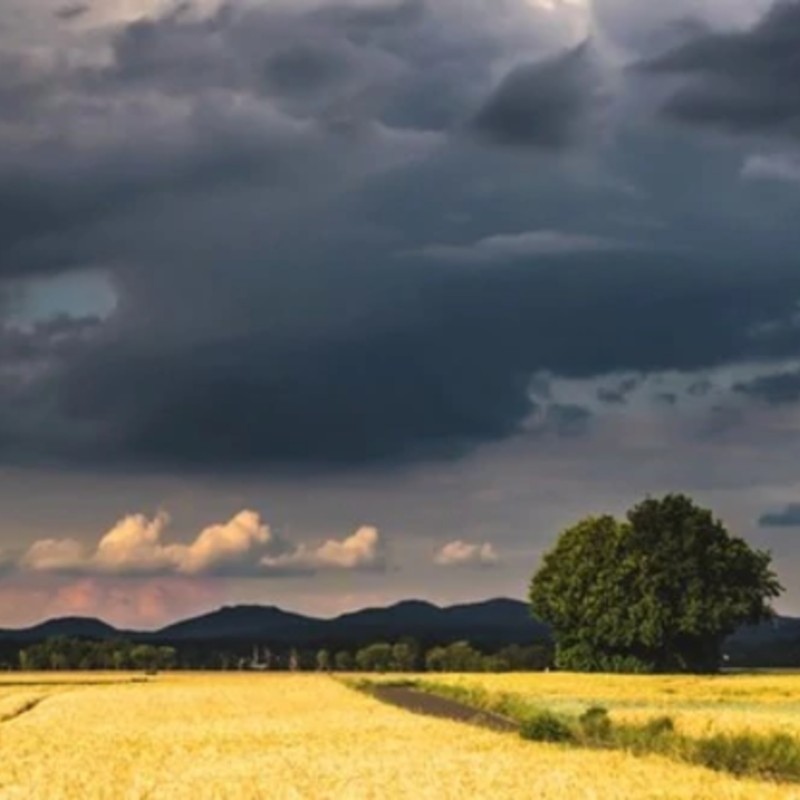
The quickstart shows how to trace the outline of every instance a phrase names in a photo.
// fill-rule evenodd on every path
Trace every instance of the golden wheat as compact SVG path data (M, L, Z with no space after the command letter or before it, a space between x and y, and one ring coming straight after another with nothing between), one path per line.
M492 693L507 693L523 698L531 704L569 713L578 713L593 705L603 705L611 711L612 718L621 721L641 722L663 714L672 716L679 730L689 735L698 736L720 732L775 731L800 736L800 673L732 674L706 677L694 676L625 676L560 673L526 673L518 674L458 675L436 676L435 680L452 685L471 687L477 686Z
M621 752L584 751L524 742L512 734L499 734L451 722L415 716L354 692L334 680L323 676L244 675L163 676L146 683L113 683L54 687L35 708L0 725L0 798L11 800L270 800L338 799L413 800L552 799L695 798L699 800L767 800L800 798L795 788L733 778L655 757L638 758Z

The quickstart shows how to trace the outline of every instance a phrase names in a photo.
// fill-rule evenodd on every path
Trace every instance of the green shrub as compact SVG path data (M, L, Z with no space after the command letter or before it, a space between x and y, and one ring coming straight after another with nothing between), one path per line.
M582 738L589 743L599 744L609 742L612 737L612 725L607 709L600 706L593 706L586 710L579 718L579 722Z
M632 655L617 655L607 656L600 660L601 670L608 673L633 674L650 674L655 672L655 665L651 662L642 659Z
M571 742L575 740L575 734L568 724L558 716L548 711L541 711L524 720L520 729L520 735L526 740L545 742Z
M676 734L673 720L667 716L660 716L640 725L621 725L614 729L613 744L618 747L629 750L637 754L649 753L653 752L676 757L681 757L681 750L682 738Z
M648 674L655 671L655 665L651 662L630 654L610 653L601 652L583 643L578 644L561 642L557 645L555 663L558 668L566 671L583 672L629 674Z
M729 735L721 734L693 742L691 757L693 761L716 770L723 770L738 775L756 775L767 778L780 779L800 779L800 744L789 735L777 733L769 735L745 734Z
M774 780L800 781L800 741L786 734L723 734L697 739L679 733L671 716L658 716L642 724L612 723L607 709L600 706L591 706L578 718L560 716L548 710L537 708L524 698L510 693L492 693L480 687L450 686L429 681L402 679L390 681L387 685L412 687L454 699L478 709L495 712L521 721L520 734L526 740L626 750L638 755L655 753L680 761L693 763L739 776L751 776ZM344 683L354 688L370 691L378 685L371 681L347 679Z
M660 716L646 722L642 729L643 733L648 737L655 738L674 733L675 729L675 725L673 719L668 716Z
M646 722L639 730L636 743L637 749L643 752L656 752L668 755L671 751L679 751L682 740L675 732L675 725L673 719L668 716L660 716Z

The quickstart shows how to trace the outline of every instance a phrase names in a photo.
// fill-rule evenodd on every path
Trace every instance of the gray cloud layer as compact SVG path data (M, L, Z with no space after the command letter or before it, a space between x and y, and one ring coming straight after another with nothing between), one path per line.
M550 60L521 65L510 72L484 105L473 122L476 132L490 141L503 145L559 150L574 144L581 136L594 100L594 84L598 77L590 62L587 47L584 43L579 48Z
M800 4L795 0L779 0L768 14L753 28L744 32L705 32L661 56L646 62L645 67L652 72L684 76L688 81L672 97L666 105L666 112L678 119L697 124L715 126L739 133L773 133L795 138L800 137L800 86L797 80L797 54L800 49Z
M800 526L800 504L792 503L777 511L767 512L762 515L759 519L759 524L763 527L776 527L776 528Z
M592 128L600 88L614 76L571 18L538 10L523 0L462 0L451 5L414 0L353 4L333 0L318 4L228 4L209 12L189 7L113 27L106 48L96 52L69 38L43 54L4 41L0 90L0 289L23 293L28 280L93 268L109 275L118 303L111 317L44 322L24 330L7 325L0 336L0 453L5 459L202 467L349 464L384 459L452 456L524 430L533 415L567 437L584 431L592 412L575 404L543 408L530 394L533 375L598 376L621 371L689 370L752 358L775 359L797 351L796 331L775 328L770 336L753 336L754 329L790 315L800 290L793 229L770 227L762 204L739 182L740 157L622 117L611 137ZM649 65L653 72L701 73L703 91L715 92L728 78L723 65L733 40L711 33ZM735 80L742 94L785 72L782 49L748 61L752 85ZM774 33L778 15L789 32L795 11L787 6L735 40L736 48L756 48ZM636 93L638 84L618 77L620 94ZM686 192L701 166L705 184ZM784 212L799 202L789 195L779 201ZM789 131L789 116L775 124Z
M793 404L800 400L800 370L778 372L769 375L759 376L748 381L737 383L734 390L772 405L778 405Z

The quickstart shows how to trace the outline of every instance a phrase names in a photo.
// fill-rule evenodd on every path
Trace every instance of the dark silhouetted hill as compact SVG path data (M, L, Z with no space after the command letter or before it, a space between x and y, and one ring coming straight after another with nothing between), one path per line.
M382 640L390 641L410 636L424 642L444 643L464 639L490 646L536 641L548 637L547 627L531 619L526 602L507 599L496 599L442 608L425 601L409 600L384 608L370 608L342 615L333 619L321 619L285 611L277 607L252 605L226 606L211 612L176 622L156 631L121 631L99 620L72 617L48 621L30 628L14 630L0 630L0 640L37 641L56 636L98 639L125 638L140 641L168 643L246 641L283 646L355 645Z
M116 628L96 618L79 617L64 617L45 621L32 627L21 629L0 629L0 639L12 639L20 641L39 641L60 636L73 638L106 639L120 638L125 634Z
M500 598L442 608L422 600L408 600L386 607L363 609L327 620L285 611L274 606L247 605L227 606L211 612L176 622L156 631L130 631L118 629L96 618L70 617L49 620L29 628L0 630L0 644L29 643L59 636L97 640L124 639L143 642L196 647L225 648L253 644L281 648L351 648L378 641L396 641L404 637L412 637L426 646L464 640L487 649L546 640L550 636L547 626L531 618L528 605L518 600ZM771 622L743 628L727 640L725 649L732 665L800 666L800 619L778 617Z

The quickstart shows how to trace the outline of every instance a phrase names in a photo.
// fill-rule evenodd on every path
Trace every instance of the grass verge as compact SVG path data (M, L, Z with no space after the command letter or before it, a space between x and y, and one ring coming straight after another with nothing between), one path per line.
M642 724L621 723L613 721L604 707L592 706L578 717L556 713L527 699L508 693L493 693L479 687L450 686L425 679L400 679L389 683L393 686L402 686L444 697L482 711L498 714L519 722L521 737L533 741L557 743L566 746L625 750L638 755L655 754L729 773L739 777L752 777L775 781L800 782L800 741L786 734L749 732L736 734L718 734L701 738L687 736L677 731L672 718L665 716L656 717ZM346 681L353 688L369 692L377 683L366 679Z

